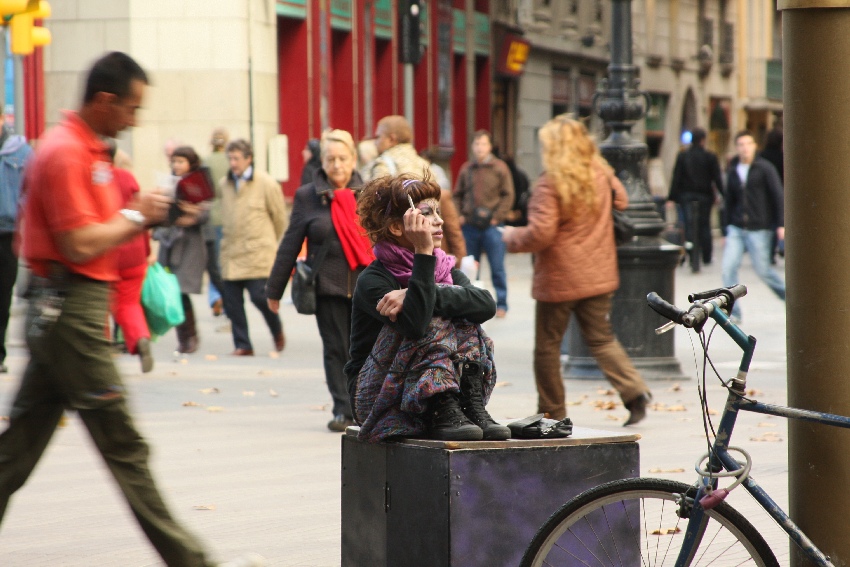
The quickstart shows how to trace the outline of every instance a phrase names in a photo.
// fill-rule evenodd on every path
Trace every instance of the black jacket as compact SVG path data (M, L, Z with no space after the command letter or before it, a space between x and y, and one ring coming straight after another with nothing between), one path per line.
M684 200L692 199L694 194L700 198L714 200L714 189L723 194L723 181L718 159L714 154L695 144L685 151L678 154L676 161L668 199L675 202L680 203Z
M773 165L762 157L756 157L750 167L745 185L741 183L737 170L737 166L740 160L736 157L730 163L727 172L723 219L723 229L730 224L746 230L758 230L773 229L784 226L784 205L783 186L778 173Z
M279 246L274 264L266 285L266 296L271 299L281 299L306 237L307 243L307 263L312 264L323 244L330 239L328 251L316 275L317 295L323 296L352 297L357 278L363 267L351 271L332 223L330 207L333 191L323 170L319 170L314 177L314 181L297 189L294 201L289 225ZM356 188L362 186L362 180L356 170L349 181L349 187Z
M376 311L377 304L386 293L402 288L395 277L377 259L365 269L358 279L353 301L350 360L345 366L349 392L352 398L358 375L385 324L394 325L405 338L418 338L424 335L432 318L436 316L465 319L479 325L495 316L496 307L494 299L488 291L475 287L461 271L454 269L451 273L454 285L461 287L437 286L434 277L436 262L435 256L415 254L412 273L401 312L394 323Z

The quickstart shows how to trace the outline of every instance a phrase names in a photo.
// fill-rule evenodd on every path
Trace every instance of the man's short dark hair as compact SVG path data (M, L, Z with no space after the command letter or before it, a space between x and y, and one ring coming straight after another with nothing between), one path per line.
M130 86L133 79L148 84L149 82L147 75L140 65L127 54L117 51L106 54L95 62L89 72L86 82L86 86L83 100L84 104L91 102L99 91L117 95L120 99L130 95Z
M479 138L486 137L491 146L493 142L491 133L488 130L482 129L475 131L472 137L473 141L477 141Z
M244 139L238 139L233 141L232 141L227 145L226 150L227 153L238 151L242 153L245 158L253 157L253 150L252 146L250 142Z
M692 132L692 144L696 145L700 145L706 138L707 134L705 130L701 128L694 128Z
M739 131L735 134L734 141L736 144L738 140L743 137L748 136L754 139L755 139L754 134L749 130L743 130Z

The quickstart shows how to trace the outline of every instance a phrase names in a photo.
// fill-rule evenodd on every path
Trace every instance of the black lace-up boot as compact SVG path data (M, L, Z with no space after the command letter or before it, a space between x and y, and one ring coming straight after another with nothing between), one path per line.
M481 440L483 435L482 429L469 420L461 409L456 394L450 392L446 392L431 399L429 411L429 432L432 439L448 441L474 441Z
M474 423L483 430L483 440L505 440L511 437L509 428L496 422L486 410L483 395L483 382L484 372L481 363L463 360L460 364L460 385L461 389L460 404L463 413Z

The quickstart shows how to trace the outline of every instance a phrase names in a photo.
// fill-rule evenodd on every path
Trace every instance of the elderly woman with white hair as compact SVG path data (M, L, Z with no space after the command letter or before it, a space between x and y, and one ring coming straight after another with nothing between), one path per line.
M295 196L289 226L279 247L274 265L266 287L266 293L269 306L275 313L279 310L280 301L305 239L307 243L307 261L316 275L316 320L323 344L324 365L328 389L333 399L333 418L327 425L331 431L342 431L354 422L343 368L349 358L352 298L359 273L374 259L369 241L360 230L357 219L355 192L363 183L356 169L357 155L352 135L342 130L329 130L321 137L321 157L322 167L315 175L313 181L299 188Z

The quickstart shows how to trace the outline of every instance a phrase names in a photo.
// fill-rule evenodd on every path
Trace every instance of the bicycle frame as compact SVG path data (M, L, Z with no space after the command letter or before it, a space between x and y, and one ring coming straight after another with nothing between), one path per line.
M745 398L746 379L756 343L755 338L744 334L721 309L715 309L709 314L743 350L743 355L737 376L732 381L726 403L716 435L708 465L708 470L718 471L722 468L729 472L742 468L729 452L729 443L739 411L744 411L812 422L850 429L850 417L761 403ZM741 483L759 504L803 550L815 565L833 567L832 563L801 530L769 495L750 476ZM682 567L689 565L704 531L706 522L705 512L699 502L709 485L716 487L716 480L701 477L700 485L690 514L683 547L675 566Z

